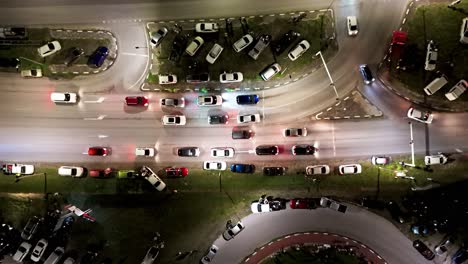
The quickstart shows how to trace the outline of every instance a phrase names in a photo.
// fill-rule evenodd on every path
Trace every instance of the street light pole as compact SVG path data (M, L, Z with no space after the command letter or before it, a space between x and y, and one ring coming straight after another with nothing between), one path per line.
M409 122L410 128L410 141L412 156L412 167L415 167L415 160L414 156L415 156L414 152L414 148L413 131L412 124L413 123Z
M325 61L323 56L321 52L322 51L318 51L316 54L316 56L320 55L320 56L325 68L330 81L330 84L333 88L336 95L336 100L339 100L339 96L337 92L336 87L334 83L332 78Z

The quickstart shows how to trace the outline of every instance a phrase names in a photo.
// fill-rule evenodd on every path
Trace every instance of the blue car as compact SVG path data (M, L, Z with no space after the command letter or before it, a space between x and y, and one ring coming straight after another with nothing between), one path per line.
M109 49L106 47L100 46L102 47L98 47L97 49L94 53L89 59L89 64L95 67L101 67L103 63L109 54Z
M237 96L236 100L238 105L246 105L257 104L259 100L259 96L255 94L251 94L253 95L241 95Z
M460 248L452 257L452 263L456 264L460 264L466 262L464 261L468 260L468 249L464 248Z
M232 164L230 168L231 170L231 172L242 173L253 173L255 169L255 166L251 164Z

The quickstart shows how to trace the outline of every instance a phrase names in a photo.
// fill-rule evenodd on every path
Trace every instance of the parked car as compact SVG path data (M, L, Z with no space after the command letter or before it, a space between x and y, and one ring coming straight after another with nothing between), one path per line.
M71 166L62 166L58 168L58 174L61 176L82 177L84 174L84 169L83 167Z
M434 259L435 255L420 239L413 241L413 247L422 255L428 260L430 260Z
M258 155L277 155L279 154L279 150L278 146L272 145L262 145L256 147L255 152Z
M164 38L167 34L168 33L168 29L165 27L159 29L155 32L153 32L150 34L151 36L150 44L152 48L159 46Z
M307 136L307 129L305 128L288 128L283 130L283 136L286 137L294 137Z
M163 85L166 84L173 84L177 83L177 76L173 74L164 74L162 75L158 75L159 84Z
M155 189L159 191L163 191L166 187L166 185L149 167L145 166L143 166L140 170L140 175L148 181Z
M429 235L430 231L427 225L419 223L420 224L415 224L411 225L411 232L415 235Z
M230 168L231 172L238 173L254 173L255 169L255 166L251 164L231 164Z
M356 16L347 16L347 23L348 35L350 36L354 36L358 34L358 25Z
M225 73L220 74L220 82L223 83L227 83L242 82L243 80L243 74L240 72L235 72L229 73L223 72Z
M25 78L38 78L42 77L42 70L39 68L35 68L37 69L30 69L22 70L21 72L21 76Z
M66 58L64 62L64 63L66 66L70 66L78 60L84 54L84 50L82 48L72 47L69 54Z
M468 260L468 249L463 247L456 251L456 252L452 257L451 259L453 264L461 264Z
M222 105L223 101L222 97L219 95L201 95L203 96L198 96L198 98L197 102L198 106L217 106Z
M110 154L110 152L109 148L103 147L89 147L88 150L88 155L91 156L106 156Z
M342 213L345 213L347 209L347 206L341 204L329 198L325 197L321 197L320 204L322 207L329 208Z
M251 94L249 95L238 95L236 98L236 100L237 104L242 105L252 105L257 104L259 100L259 96L255 94Z
M37 243L32 252L30 257L34 262L38 262L41 258L45 251L48 245L48 241L44 239L40 239Z
M165 125L185 125L186 123L186 117L183 115L164 115L162 119L162 123Z
M119 170L117 176L117 177L121 179L126 178L134 178L140 175L133 170Z
M281 71L282 68L281 67L278 63L273 63L260 73L261 78L265 81L267 81L271 79L274 76Z
M243 115L238 115L237 118L237 122L240 123L257 123L261 121L260 116L260 114L245 114Z
M293 155L311 155L316 154L314 153L318 151L317 150L314 146L310 145L294 145L291 150Z
M156 246L153 246L149 248L141 264L153 264L156 259L157 258L159 254L160 248Z
M253 37L249 34L247 34L245 35L234 43L233 46L233 50L234 48L235 52L239 52L246 48L248 46L253 42Z
M210 81L210 77L208 73L200 73L198 74L190 74L186 76L186 82L189 83L202 83Z
M185 105L185 100L182 96L182 98L164 98L160 99L160 104L161 106L174 107L179 107L183 108Z
M184 147L182 148L178 148L177 152L178 156L189 157L197 157L200 155L200 151L198 147Z
M424 161L425 161L425 165L436 165L440 164L442 165L447 163L448 159L444 154L436 154L438 155L433 155L425 156Z
M20 175L29 175L34 174L34 166L32 165L26 164L8 163L3 165L2 164L2 169L4 173L4 174L9 175L13 174Z
M22 242L21 244L14 255L13 256L13 260L18 262L22 262L26 256L29 252L32 246L28 243L26 242Z
M451 101L455 100L468 89L468 82L464 80L460 80L457 84L450 89L445 95L448 100Z
M251 209L252 213L258 213L267 212L271 212L272 210L272 209L268 203L261 203L257 201L255 201L251 203Z
M136 148L135 151L135 155L138 156L153 157L155 154L155 149L151 147L145 147L143 148Z
M304 54L310 47L310 43L306 40L303 40L297 44L288 54L289 59L292 61L294 61Z
M196 36L193 41L188 45L185 51L189 56L194 56L196 53L204 43L204 41L200 36Z
M460 42L463 44L468 44L468 17L467 17L462 20L460 34Z
M208 118L208 123L211 125L223 124L227 124L229 121L229 116L227 115L210 115Z
M427 111L423 111L410 107L407 114L408 117L417 121L429 124L432 123L433 119L433 115L429 112Z
M241 232L245 227L240 220L236 225L232 225L232 223L223 234L223 238L227 241L233 238Z
M290 30L282 36L279 40L273 42L272 45L272 49L276 55L279 55L287 49L300 35L299 33L292 30Z
M437 59L438 55L438 51L433 41L434 40L430 40L427 46L427 49L425 63L424 69L427 71L431 71L435 70L436 66Z
M232 131L232 139L251 139L253 134L252 130L237 130L237 129Z
M62 263L65 264L75 264L76 263L75 259L71 258L73 257L69 257Z
M330 173L330 169L328 165L315 165L313 166L307 166L306 169L306 176L319 175L328 174Z
M129 106L141 106L145 107L149 105L149 101L147 97L145 96L127 96L125 99L126 105Z
M315 202L314 199L308 198L295 198L290 200L290 207L293 209L316 209L317 207Z
M363 64L359 66L360 72L365 83L368 84L369 84L376 80L375 79L373 76L371 71L367 64Z
M234 157L234 149L229 147L224 147L226 148L212 148L211 151L211 156L214 157Z
M49 256L45 261L44 264L57 264L62 257L64 253L64 248L62 247L57 247Z
M0 58L0 67L9 68L16 68L18 71L18 69L20 66L20 60L17 58Z
M30 240L34 234L38 231L38 227L39 227L41 221L38 217L34 216L33 215L28 221L21 234L21 238L25 240Z
M224 48L220 45L216 43L215 43L210 51L207 55L206 57L206 61L211 64L212 64L215 62L222 52Z
M362 168L360 164L350 164L346 165L340 165L339 168L339 172L341 175L346 174L359 174L362 172Z
M205 161L203 165L203 169L206 170L226 170L227 166L226 162L222 161Z
M269 35L263 34L265 35L261 35L258 40L254 47L254 48L249 51L248 55L255 60L258 58L258 57L263 51L270 43L271 39L271 35Z
M396 221L400 223L404 223L408 221L408 215L403 212L398 204L394 201L390 201L386 204L386 208L389 212L392 218Z
M46 57L56 53L57 52L61 50L61 46L59 42L57 41L51 41L44 45L39 48L38 47L38 52L41 57Z
M107 47L101 46L96 49L96 50L90 57L88 62L89 64L90 65L94 67L101 67L109 54L109 50Z
M273 176L284 175L286 170L286 168L284 167L264 167L263 170L263 174L267 176Z
M450 237L446 237L448 238L444 238L441 243L436 246L434 251L435 251L436 254L440 256L446 254L448 250L447 246L448 247L453 243L453 239Z
M98 178L109 178L111 177L113 172L112 168L107 168L105 169L93 169L89 171L89 177Z
M219 249L216 245L213 244L210 248L207 253L200 261L202 264L206 264L211 263L211 262L215 256Z
M179 167L181 168L167 168L165 169L166 177L186 177L188 174L188 169L184 167Z
M390 163L391 162L391 158L390 157L380 156L372 156L371 159L371 163L374 165L386 165Z
M206 22L204 23L197 23L195 26L195 31L198 33L213 33L218 32L219 28L219 25L216 23L210 23Z

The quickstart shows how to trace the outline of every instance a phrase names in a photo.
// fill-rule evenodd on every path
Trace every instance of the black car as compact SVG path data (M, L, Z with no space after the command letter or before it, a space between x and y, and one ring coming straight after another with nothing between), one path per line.
M275 54L278 55L285 51L300 35L299 33L292 30L290 30L282 36L279 40L273 42L275 43L272 44L272 48Z
M375 79L372 74L372 73L369 68L368 65L364 64L362 66L361 64L359 68L364 81L367 84L369 84L375 80Z
M246 105L257 104L259 100L259 96L255 94L250 94L252 95L240 95L236 97L237 104L242 105Z
M208 117L209 124L213 125L218 124L227 124L229 119L229 116L227 115L212 115Z
M252 131L250 130L233 130L232 133L232 139L250 139L252 136Z
M310 145L296 145L292 147L292 154L295 155L312 155L316 152L316 148L314 146Z
M264 145L256 147L256 154L259 155L277 155L279 154L279 150L278 146Z
M198 74L195 74L187 75L186 80L187 83L196 83L207 82L211 79L210 78L208 73L202 73Z
M240 173L253 173L255 169L255 166L251 164L232 164L230 168L231 170L231 172Z
M435 254L420 240L415 240L413 243L413 247L420 253L428 260L431 260L435 258Z
M75 47L73 47L64 62L66 66L70 66L80 58L84 53L83 49Z
M390 213L393 219L398 222L403 223L407 222L407 217L405 213L403 213L398 204L394 201L389 201L386 207Z
M14 68L18 69L20 65L20 60L17 58L0 58L0 67L9 68Z
M269 176L285 175L284 174L287 168L283 167L264 167L263 170L264 175Z
M468 260L468 249L464 248L460 248L452 257L452 263L457 264L461 264Z
M195 157L199 156L200 152L199 148L197 147L182 147L184 148L179 148L177 151L178 156L189 157Z

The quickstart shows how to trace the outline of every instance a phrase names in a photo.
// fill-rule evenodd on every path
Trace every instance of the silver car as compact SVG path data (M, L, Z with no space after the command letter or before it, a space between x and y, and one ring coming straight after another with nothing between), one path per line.
M242 231L245 227L240 220L236 225L232 225L232 223L223 234L223 238L227 241L233 238Z
M330 169L328 165L315 165L313 166L307 166L306 169L306 176L319 175L328 174L330 173Z
M286 137L292 137L307 136L307 129L305 128L288 128L283 130L283 136Z
M150 43L153 48L159 46L163 39L167 34L168 32L167 28L164 27L154 32L151 33L151 38Z
M210 248L207 254L201 259L201 263L206 264L211 262L215 256L219 249L216 245L213 244Z
M141 264L153 264L157 257L158 257L159 253L159 248L155 246L152 246L147 252Z

